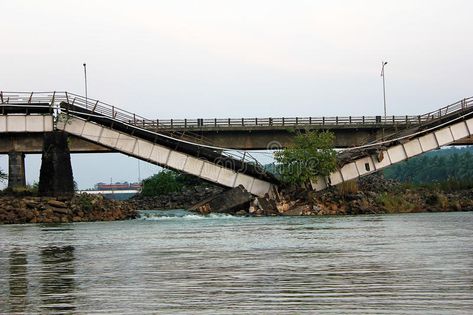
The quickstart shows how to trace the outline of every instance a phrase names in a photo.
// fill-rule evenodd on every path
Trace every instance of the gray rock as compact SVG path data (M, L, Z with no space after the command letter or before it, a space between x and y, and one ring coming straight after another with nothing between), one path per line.
M241 185L240 186L230 189L218 194L211 197L198 203L189 208L190 211L194 211L199 212L203 214L212 213L225 213L234 214L238 211L249 207L250 203L253 198L251 194Z

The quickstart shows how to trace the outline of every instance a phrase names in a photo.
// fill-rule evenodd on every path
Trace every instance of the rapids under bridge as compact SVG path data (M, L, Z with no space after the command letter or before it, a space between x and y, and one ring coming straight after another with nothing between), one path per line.
M335 147L341 149L338 155L338 169L328 176L314 179L311 184L315 191L366 175L420 154L449 145L470 145L473 140L473 98L466 98L426 114L401 116L295 117L187 119L149 119L106 103L69 92L0 92L0 154L9 154L9 187L25 185L24 154L42 154L44 164L47 134L60 133L67 137L67 153L95 153L118 152L170 169L186 173L225 187L235 187L242 185L251 193L258 196L273 195L279 183L276 177L267 171L251 155L247 150L278 149L290 145L295 131L312 130L329 130L335 134ZM55 163L70 163L70 161L55 161ZM60 154L51 154L57 160Z

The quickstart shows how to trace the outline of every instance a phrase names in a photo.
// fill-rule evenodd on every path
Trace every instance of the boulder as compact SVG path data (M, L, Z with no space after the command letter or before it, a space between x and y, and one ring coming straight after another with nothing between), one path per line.
M51 209L57 214L60 213L58 214L62 214L66 215L71 213L72 212L68 209L62 208L55 208Z
M255 199L255 203L257 207L261 212L262 215L279 215L279 212L276 205L276 202L266 197L264 198L260 197L256 197Z
M309 205L302 205L300 206L296 206L296 207L286 211L281 214L284 216L297 216L308 215L312 213L312 207Z
M250 203L253 198L251 194L241 185L240 186L227 190L211 197L196 204L187 210L199 212L203 214L214 213L223 213L234 214L238 211L242 209L248 209Z
M48 200L48 204L53 207L58 208L67 208L67 205L63 202L57 200L51 199L52 200Z

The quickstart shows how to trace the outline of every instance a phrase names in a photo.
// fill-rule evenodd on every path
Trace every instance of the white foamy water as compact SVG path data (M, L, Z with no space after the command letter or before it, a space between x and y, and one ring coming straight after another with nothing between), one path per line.
M0 225L0 314L243 314L471 314L473 307L473 213L437 213L344 217L285 217L253 218L222 215L200 216L179 210L169 212L151 211L142 212L142 218L135 221L46 225Z
M239 216L234 216L227 214L213 213L206 215L202 215L184 210L180 209L175 210L151 210L141 211L139 219L148 221L171 220L202 220L209 219L213 220L218 219L240 219L244 217Z

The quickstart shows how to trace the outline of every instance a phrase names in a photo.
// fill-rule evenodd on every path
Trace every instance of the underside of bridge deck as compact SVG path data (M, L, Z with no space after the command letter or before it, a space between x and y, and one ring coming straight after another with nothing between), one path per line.
M43 150L44 137L44 133L15 133L1 134L0 132L0 154L7 154L11 152L20 152L26 154L41 154ZM114 152L113 150L86 140L70 135L68 136L68 142L71 153L101 153Z
M271 150L283 148L291 145L294 138L295 132L288 130L230 130L210 131L206 130L204 131L194 131L193 133L167 132L166 134L193 142L225 148L229 148L239 150L264 150L269 149ZM360 129L335 129L329 130L335 134L335 141L334 146L341 149L364 145L371 142L381 139L383 137L383 130L378 128L374 128L370 129L366 128ZM471 145L473 142L473 138L466 138L453 143L456 145ZM384 134L387 135L394 133L395 129L385 129Z

